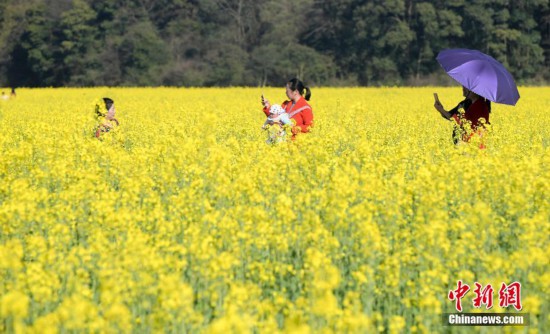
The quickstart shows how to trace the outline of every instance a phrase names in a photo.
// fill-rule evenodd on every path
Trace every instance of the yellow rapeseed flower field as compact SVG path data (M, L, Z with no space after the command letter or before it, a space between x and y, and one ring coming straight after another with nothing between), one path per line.
M0 102L0 332L35 333L74 332L116 333L120 332L289 333L428 333L445 331L440 314L457 311L448 294L461 280L472 288L462 302L465 312L517 312L499 306L498 291L501 283L521 282L522 313L530 313L529 332L546 332L550 326L550 222L550 95L547 88L520 88L521 99L516 107L493 104L490 127L484 139L487 149L481 151L476 144L452 145L452 126L433 109L433 91L449 109L461 100L461 87L448 88L313 88L311 102L316 123L312 132L293 142L267 146L260 103L260 88L203 89L163 88L19 89L17 98ZM120 127L95 140L94 100L108 96L115 101ZM495 306L490 310L471 306L475 281L495 287ZM273 104L284 101L284 87L262 90ZM482 328L462 327L457 332Z

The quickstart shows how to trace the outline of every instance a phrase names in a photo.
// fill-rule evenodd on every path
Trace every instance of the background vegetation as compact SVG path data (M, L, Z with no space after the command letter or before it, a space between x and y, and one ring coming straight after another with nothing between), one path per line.
M505 64L521 84L545 83L550 76L550 6L548 0L462 0L450 1L378 0L301 1L281 0L208 0L194 1L172 0L0 0L0 85L23 86L82 86L105 85L151 86L162 85L187 86L278 85L287 77L298 76L315 85L361 85L442 84L446 78L434 58L440 49L457 47L474 48L490 54Z

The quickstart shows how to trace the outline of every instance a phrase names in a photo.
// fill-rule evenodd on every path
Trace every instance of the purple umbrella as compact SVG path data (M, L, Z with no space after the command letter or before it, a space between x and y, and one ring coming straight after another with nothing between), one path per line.
M447 73L454 79L468 89L481 96L493 102L511 105L515 105L520 97L515 83L510 73L506 70L504 66L492 57L476 50L462 49L448 49L440 52L436 59Z

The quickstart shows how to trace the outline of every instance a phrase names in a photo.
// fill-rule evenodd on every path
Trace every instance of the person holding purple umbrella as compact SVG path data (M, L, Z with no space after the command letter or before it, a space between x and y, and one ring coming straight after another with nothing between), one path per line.
M463 86L463 95L465 99L456 108L446 111L435 92L435 100L434 107L445 118L449 120L454 119L457 124L453 133L453 137L455 144L462 140L468 142L476 132L482 138L486 124L489 124L489 115L491 111L491 102L500 103L510 105L515 105L520 97L517 87L511 75L503 65L492 57L477 50L463 49L447 49L440 52L436 58L447 74ZM483 141L479 148L485 148ZM464 112L460 112L463 108Z
M440 113L442 117L448 120L454 120L457 125L453 132L453 141L456 145L460 140L468 142L474 133L481 134L482 129L485 127L484 124L489 124L489 117L491 109L491 102L488 100L469 90L463 86L463 96L466 98L454 108L448 111L447 111L439 100L437 93L434 93L435 102L434 105L435 109ZM464 109L464 113L459 112Z

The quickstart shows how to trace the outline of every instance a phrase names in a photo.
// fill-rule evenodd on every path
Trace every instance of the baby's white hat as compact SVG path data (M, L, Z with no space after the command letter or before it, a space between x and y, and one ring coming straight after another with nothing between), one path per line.
M280 115L286 112L285 111L281 106L282 105L275 104L270 106L270 114L276 115Z

